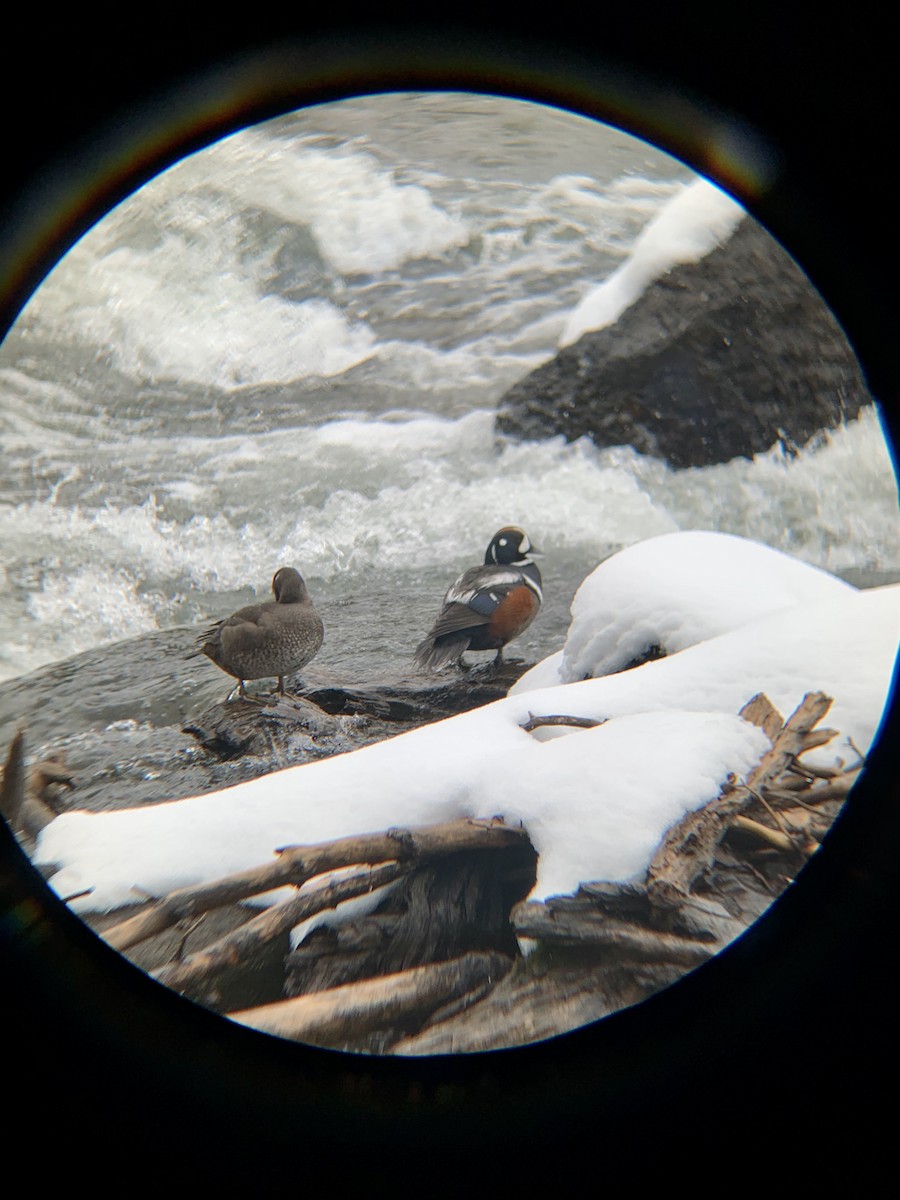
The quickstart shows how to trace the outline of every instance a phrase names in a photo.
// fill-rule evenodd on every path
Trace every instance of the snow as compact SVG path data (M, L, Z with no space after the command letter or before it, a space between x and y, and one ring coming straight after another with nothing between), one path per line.
M80 911L105 910L135 900L134 887L155 894L263 864L278 847L409 825L431 824L463 816L502 817L525 825L540 857L533 899L572 892L586 880L624 881L642 873L668 826L715 796L730 771L746 776L769 746L765 734L736 715L749 698L763 690L786 717L810 690L824 690L835 702L825 721L842 735L808 757L822 764L855 759L849 740L865 754L876 734L889 692L900 631L900 585L861 591L759 544L715 534L672 534L627 549L596 568L577 594L567 643L551 662L539 665L503 700L332 759L296 766L212 794L111 813L70 812L55 819L42 834L35 858L61 867L50 883L62 897L93 888L72 905ZM560 684L560 673L606 670L648 637L664 643L670 655L631 670ZM545 728L529 733L521 728L531 714L562 714L606 720L595 729Z
M704 530L660 535L637 543L604 560L581 584L571 606L572 619L564 650L549 663L539 664L512 689L522 691L559 682L565 683L620 671L656 645L669 655L770 613L799 604L812 603L853 592L853 587L828 573L770 547L736 536Z
M745 213L739 204L713 184L702 178L688 185L669 202L639 236L628 259L602 283L587 294L570 315L559 340L560 348L572 344L586 332L603 328L613 323L643 292L649 283L677 264L697 261L728 238Z

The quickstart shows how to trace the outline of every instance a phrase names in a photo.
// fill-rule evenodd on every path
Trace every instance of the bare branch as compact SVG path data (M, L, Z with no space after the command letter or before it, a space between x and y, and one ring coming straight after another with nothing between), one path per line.
M817 692L807 694L775 738L772 746L750 774L744 785L728 790L699 810L689 813L667 833L648 870L647 877L648 893L655 904L670 908L682 905L695 880L710 867L718 844L735 817L743 812L770 781L777 779L803 750L809 747L808 734L826 714L832 703L829 697Z
M766 844L786 853L794 852L798 848L789 834L783 830L777 830L739 814L734 818L731 828L738 830Z
M764 693L758 693L746 703L740 711L738 716L762 729L773 743L784 724L784 719L782 715Z
M606 723L607 718L599 719L562 715L535 716L529 712L529 719L519 727L527 732L531 732L539 727L558 726L580 728L594 728Z

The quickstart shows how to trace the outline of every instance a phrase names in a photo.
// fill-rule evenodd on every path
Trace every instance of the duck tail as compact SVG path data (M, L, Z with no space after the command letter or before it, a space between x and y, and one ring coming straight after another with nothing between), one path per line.
M459 664L463 652L468 648L469 638L464 635L442 637L437 639L427 638L419 644L414 655L416 665L420 671L439 671L452 664Z
M220 624L216 624L205 631L194 639L194 644L195 648L191 650L184 655L185 660L191 659L205 655L209 657L207 647L214 642L220 628Z

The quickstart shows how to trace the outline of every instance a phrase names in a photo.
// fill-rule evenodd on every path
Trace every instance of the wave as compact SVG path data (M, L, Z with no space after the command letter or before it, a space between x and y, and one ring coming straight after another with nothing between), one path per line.
M715 529L759 540L831 571L900 571L896 533L897 487L878 417L872 410L792 459L775 452L722 465L677 472L626 447L599 452L588 442L509 443L494 439L492 410L482 410L454 419L399 412L368 420L360 417L249 438L193 439L194 471L185 460L140 504L64 507L57 497L0 507L0 556L8 569L2 623L17 627L0 663L4 678L76 650L187 620L197 622L219 606L212 596L235 595L270 578L275 562L296 562L319 587L358 575L438 569L468 561L495 528L510 522L524 525L549 559L581 563L585 573L613 550L651 536L680 529Z

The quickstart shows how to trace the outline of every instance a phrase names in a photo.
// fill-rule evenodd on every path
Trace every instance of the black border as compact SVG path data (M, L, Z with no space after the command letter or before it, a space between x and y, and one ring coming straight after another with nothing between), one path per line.
M3 826L0 830L0 951L8 1145L34 1179L51 1164L75 1177L184 1184L250 1181L456 1195L475 1182L602 1188L622 1176L643 1190L657 1177L671 1186L805 1186L849 1169L859 1185L875 1181L891 1150L891 1090L898 1065L893 955L900 770L896 705L851 804L796 888L726 954L643 1006L549 1043L506 1053L420 1060L359 1059L287 1044L238 1028L160 989L90 934L44 887ZM777 181L765 195L742 198L813 278L853 342L897 444L892 160L897 91L890 33L861 5L824 11L764 2L735 14L720 4L642 5L639 11L542 10L540 31L524 10L439 21L394 12L293 23L254 13L137 13L121 28L84 19L21 14L22 72L2 79L7 165L0 193L0 262L13 267L13 281L1 298L3 329L67 244L128 190L182 153L245 123L303 103L374 90L467 87L570 105L639 132L715 175L702 147L712 126L741 129L777 161ZM69 213L53 244L33 237L48 203ZM157 131L177 129L186 107L203 121L166 140ZM104 181L87 204L77 177ZM123 153L138 138L140 156Z

